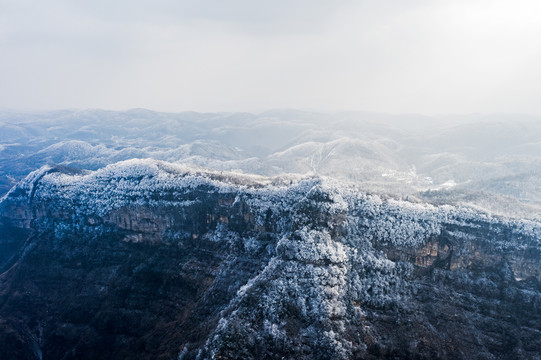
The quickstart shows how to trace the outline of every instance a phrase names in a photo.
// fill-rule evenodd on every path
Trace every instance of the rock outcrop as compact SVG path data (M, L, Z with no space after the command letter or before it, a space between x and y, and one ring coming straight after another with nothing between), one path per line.
M95 172L83 173L63 168L41 168L19 184L0 203L0 359L204 359L208 358L365 359L533 359L541 357L541 225L537 222L502 219L455 207L414 204L367 195L329 179L270 179L216 172L153 161L126 161Z

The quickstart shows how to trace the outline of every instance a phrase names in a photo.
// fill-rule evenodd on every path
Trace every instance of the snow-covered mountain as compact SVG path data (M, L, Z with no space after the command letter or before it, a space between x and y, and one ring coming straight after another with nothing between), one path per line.
M541 120L534 117L515 115L429 117L409 115L405 116L350 112L322 113L286 110L265 112L260 114L238 113L162 113L141 109L122 112L97 110L75 111L62 111L28 114L0 113L0 193L4 194L18 181L40 166L60 164L94 171L114 162L136 158L144 158L195 164L217 170L272 176L288 173L325 175L359 184L366 191L431 201L466 204L496 213L520 217L536 217L541 211Z
M541 357L541 120L519 115L431 117L342 112L269 111L260 114L238 113L163 113L137 109L123 112L97 110L38 113L0 113L0 359L467 359L536 359Z
M541 222L500 217L458 206L421 204L361 192L359 187L330 178L293 176L262 177L152 160L128 160L93 171L46 166L30 174L0 200L0 355L7 359L130 359L261 359L410 359L535 358L539 356L541 323Z

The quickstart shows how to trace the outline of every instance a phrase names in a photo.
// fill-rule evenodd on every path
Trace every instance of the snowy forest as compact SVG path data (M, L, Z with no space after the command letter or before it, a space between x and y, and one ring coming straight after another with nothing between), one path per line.
M4 194L27 174L44 165L63 165L85 170L96 170L118 161L136 158L193 164L216 170L267 176L289 175L333 177L359 186L363 191L428 203L463 205L497 214L521 218L537 218L541 210L541 122L538 118L519 115L479 115L430 117L418 115L392 115L356 112L323 113L287 110L258 113L163 113L138 109L122 112L96 110L74 111L70 110L40 113L0 112L0 194Z

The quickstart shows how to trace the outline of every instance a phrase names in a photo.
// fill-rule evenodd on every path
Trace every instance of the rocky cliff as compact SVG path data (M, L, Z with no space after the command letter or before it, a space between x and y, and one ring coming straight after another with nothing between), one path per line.
M125 161L91 173L47 166L31 174L0 201L0 359L205 359L209 358L364 359L541 359L541 224L489 216L462 208L409 203L360 193L356 189L328 179L265 178L216 172L155 161Z

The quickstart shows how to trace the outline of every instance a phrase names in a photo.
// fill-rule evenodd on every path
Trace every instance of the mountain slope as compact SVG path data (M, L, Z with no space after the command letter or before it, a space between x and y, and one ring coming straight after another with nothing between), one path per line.
M92 173L45 166L29 176L0 201L0 246L2 250L0 290L0 357L24 359L99 359L288 358L295 359L386 358L461 359L482 358L535 358L540 356L541 309L541 223L492 217L457 207L416 204L361 193L332 179L283 177L269 178L211 171L189 166L146 160L116 163Z
M266 176L278 176L286 173L315 174L353 182L369 191L406 198L423 197L423 192L445 190L453 186L453 197L443 191L437 196L455 204L454 194L460 199L485 199L485 201L461 201L461 205L468 205L508 216L535 218L541 213L540 183L538 174L541 170L541 122L535 117L512 115L426 117L418 115L392 115L354 112L320 113L289 110L263 112L259 114L239 113L163 113L140 109L126 111L70 110L40 113L0 113L0 196L35 169L45 165L63 165L88 170L96 170L116 162L135 158L190 163L225 171L238 171Z

